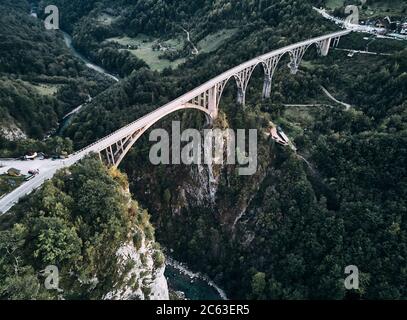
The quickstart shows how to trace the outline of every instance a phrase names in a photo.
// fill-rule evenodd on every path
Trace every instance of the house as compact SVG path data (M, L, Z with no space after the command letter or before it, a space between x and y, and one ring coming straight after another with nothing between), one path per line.
M382 22L384 21L378 20L377 20L374 25L376 28L384 28L386 27L384 23Z
M21 171L17 169L13 168L10 168L7 172L8 175L11 176L16 177L21 176Z
M33 160L38 156L37 152L33 152L35 153L30 153L26 155L25 156L25 160Z
M289 143L289 138L288 138L280 127L277 128L277 133L283 141L287 144Z
M278 129L274 126L272 126L271 130L270 128L270 133L273 140L277 142L277 143L281 145L286 146L288 145L288 141L284 140L282 136L279 134Z

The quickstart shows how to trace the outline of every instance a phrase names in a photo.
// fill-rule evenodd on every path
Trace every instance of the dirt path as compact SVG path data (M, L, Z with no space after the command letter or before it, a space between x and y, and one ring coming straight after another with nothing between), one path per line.
M351 105L344 102L342 102L338 100L330 94L328 90L325 87L321 86L321 88L328 98L335 102L344 106L345 106L345 107L347 111L352 107Z
M187 40L191 45L193 47L192 54L194 55L198 55L199 53L199 51L191 40L190 36L190 32L185 29L186 28L181 27L183 30L187 35Z
M283 104L283 106L288 107L318 107L327 106L332 107L332 106L325 104Z

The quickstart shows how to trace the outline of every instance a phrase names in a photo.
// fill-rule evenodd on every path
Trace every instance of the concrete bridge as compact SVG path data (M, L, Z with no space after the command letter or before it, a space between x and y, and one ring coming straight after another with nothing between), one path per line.
M118 166L131 148L144 132L160 120L170 114L179 110L190 109L195 109L203 112L213 120L218 116L219 103L223 92L229 80L233 79L237 86L237 102L241 105L245 105L246 90L254 69L260 65L264 71L263 98L270 98L272 79L278 64L284 55L288 54L290 58L288 66L292 74L296 74L306 50L314 45L321 56L327 56L331 47L337 46L341 37L350 34L350 29L310 39L275 50L241 64L225 72L161 107L75 153L65 160L58 161L41 171L40 175L27 182L0 200L0 212L6 213L19 199L38 187L46 180L51 178L58 169L72 165L90 153L98 153L102 161L111 166Z

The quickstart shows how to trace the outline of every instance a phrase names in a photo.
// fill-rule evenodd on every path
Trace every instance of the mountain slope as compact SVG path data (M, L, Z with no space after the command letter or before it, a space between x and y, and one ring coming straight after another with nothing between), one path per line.
M1 277L0 282L0 298L5 299L168 299L168 289L164 275L164 257L154 238L154 230L149 221L149 215L130 197L126 177L116 170L108 170L98 160L86 159L80 163L59 173L25 201L14 208L11 215L2 216L2 227L0 233L0 249L2 258L0 262ZM59 272L59 288L63 291L47 290L44 286L45 276L41 276L41 270L45 270L48 265L57 265Z

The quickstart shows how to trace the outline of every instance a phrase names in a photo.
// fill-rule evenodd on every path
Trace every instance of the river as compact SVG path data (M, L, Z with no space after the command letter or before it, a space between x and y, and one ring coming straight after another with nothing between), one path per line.
M73 40L71 36L67 33L60 29L58 29L62 32L65 44L69 48L73 55L79 59L89 68L110 78L117 82L121 81L117 77L111 74L101 67L92 63L85 57L80 53L79 53L73 45ZM70 122L73 115L79 112L86 103L85 103L75 108L64 116L58 128L53 135L60 135ZM36 4L32 3L31 2L30 15L38 20L38 15L37 8ZM93 98L89 96L90 100Z
M63 34L64 40L67 46L72 52L75 56L84 62L87 67L105 75L111 78L117 82L119 82L119 79L113 75L109 73L104 69L103 68L92 63L85 57L76 50L73 45L73 41L71 36L65 32L61 30Z
M176 291L183 293L186 299L191 300L227 300L227 297L224 291L220 288L211 280L207 276L190 271L186 265L176 261L167 255L166 259L167 261L165 274L170 288Z
M73 45L73 41L71 36L64 31L60 30L62 32L66 46L71 50L72 54L82 61L87 67L112 79L117 82L121 81L118 78L111 74L101 67L92 63L85 57L75 49ZM64 116L60 127L57 132L61 133L63 129L67 126L71 117L75 114L79 112L86 103L84 103L74 109ZM91 101L93 97L89 97Z
M71 36L67 33L61 30L60 31L62 32L66 46L71 50L72 54L83 62L89 68L110 78L117 82L121 81L118 78L111 74L101 67L92 63L85 57L80 53L79 53L73 45L73 40ZM74 109L64 116L60 125L56 133L58 135L60 135L64 129L68 126L71 120L72 116L79 112L87 103L84 103ZM93 97L89 97L91 101Z
M75 56L84 62L87 67L105 75L106 76L111 78L117 82L121 81L116 77L113 75L109 73L104 69L103 68L92 63L75 49L72 43L73 43L72 37L67 33L60 29L58 29L62 32L64 39L64 40L67 46L72 52L74 56ZM30 16L31 16L38 19L38 11L37 13L38 8L36 4L32 3L30 3Z

